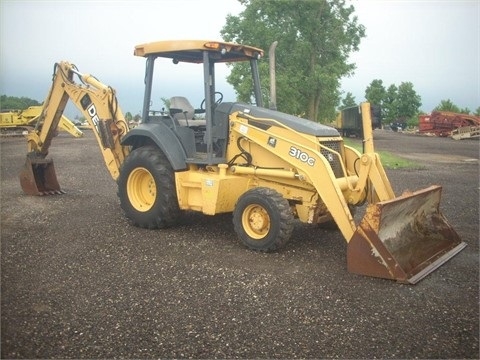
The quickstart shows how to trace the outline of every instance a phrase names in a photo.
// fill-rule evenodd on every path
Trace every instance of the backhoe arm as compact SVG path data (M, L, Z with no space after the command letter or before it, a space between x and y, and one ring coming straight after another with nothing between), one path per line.
M54 169L52 160L46 158L53 138L62 116L68 100L72 101L83 114L94 132L106 165L113 179L117 179L121 166L130 149L121 145L121 139L129 130L128 125L118 104L114 89L102 83L92 76L79 73L74 64L64 61L55 64L52 85L44 103L42 113L39 117L35 130L27 134L27 142L28 152L25 166L20 175L20 182L25 193L32 195L41 195L61 192ZM73 79L76 74L82 83L75 83Z
M92 76L80 73L73 64L63 61L55 65L51 89L44 103L43 111L37 124L43 123L41 130L37 129L27 135L28 147L28 155L32 160L45 158L47 154L56 130L68 101L70 99L83 114L93 130L96 137L109 172L115 180L118 176L120 167L128 153L128 149L120 144L120 138L128 132L128 125L118 104L114 89L102 83ZM82 83L80 84L73 82L76 74Z

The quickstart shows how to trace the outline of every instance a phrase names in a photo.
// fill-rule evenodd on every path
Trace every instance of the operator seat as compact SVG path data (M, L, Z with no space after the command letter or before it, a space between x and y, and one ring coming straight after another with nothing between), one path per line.
M195 114L206 112L200 109L194 109L190 103L188 99L182 96L175 96L170 98L170 111L175 120L182 126L205 126L206 122L205 119L195 119Z

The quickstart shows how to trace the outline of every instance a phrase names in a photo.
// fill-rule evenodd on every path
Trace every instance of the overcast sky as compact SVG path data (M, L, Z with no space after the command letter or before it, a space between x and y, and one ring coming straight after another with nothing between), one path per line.
M218 39L228 13L238 14L243 8L236 0L143 0L92 1L0 0L0 93L12 96L24 96L43 101L48 91L55 61L66 60L75 63L81 72L90 73L115 88L124 112L139 113L142 106L143 90L144 58L133 57L133 48L137 44L158 40L179 39ZM367 37L362 40L359 52L352 54L351 60L357 64L355 75L343 81L343 92L352 92L358 102L363 101L365 88L375 79L383 80L385 87L407 81L412 82L416 91L422 98L422 110L429 112L444 99L450 99L461 108L467 107L472 111L480 106L480 0L429 0L423 1L353 0L359 22L366 27ZM188 96L195 107L202 99L202 81L187 73L175 77L167 72L162 86L155 96L168 98L175 95ZM227 100L234 100L234 90L224 81L217 89L223 92ZM225 67L217 75L217 80L225 77L228 71Z

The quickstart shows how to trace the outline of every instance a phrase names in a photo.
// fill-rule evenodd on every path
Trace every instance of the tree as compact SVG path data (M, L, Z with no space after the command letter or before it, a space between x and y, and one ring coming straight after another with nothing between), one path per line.
M42 104L37 101L26 97L16 97L4 95L0 95L0 109L3 110L24 110L31 106L38 106Z
M450 99L446 99L448 100L441 100L440 104L433 109L436 111L444 111L451 112L460 113L460 108L453 103Z
M342 103L340 108L341 110L350 107L357 106L357 104L355 100L355 98L352 93L348 92L347 92L344 99L342 99Z
M398 117L397 94L398 90L397 85L391 84L386 91L385 98L383 102L382 109L386 123L390 123L397 119Z
M282 111L295 114L302 114L306 112L306 117L317 121L322 118L329 118L333 116L340 97L340 79L353 73L355 65L348 62L349 53L357 51L361 38L365 37L365 30L354 14L354 6L345 6L345 0L318 0L302 1L280 0L275 1L263 0L238 0L246 9L237 16L228 15L220 34L227 41L251 44L267 50L273 41L278 41L276 57L277 108ZM233 85L240 101L249 101L253 94L251 81L248 76L249 65L245 63L235 63L227 80ZM268 62L263 60L259 67L263 81L262 87L269 89ZM264 103L269 104L269 93L264 91Z
M475 113L473 113L477 116L480 116L480 107L478 107L475 111Z
M419 109L421 105L421 97L414 91L412 82L403 82L398 86L397 99L398 119L403 122L405 122L409 119L417 115L418 115Z
M133 114L132 116L131 112L126 112L125 115L125 119L128 123L129 122L133 120Z
M372 104L382 106L386 96L386 90L384 86L383 85L383 81L379 79L374 79L366 89L365 92L365 99Z

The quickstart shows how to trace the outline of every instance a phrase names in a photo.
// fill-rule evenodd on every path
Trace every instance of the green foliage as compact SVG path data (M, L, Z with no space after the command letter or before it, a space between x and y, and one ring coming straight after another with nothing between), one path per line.
M410 118L417 114L421 105L421 99L419 95L414 91L412 82L402 82L398 88L397 97L397 112L398 110L397 118L402 121L406 121Z
M411 161L407 159L386 151L380 151L379 153L382 164L385 169L420 169L424 168L424 167L415 162Z
M383 81L379 79L374 79L366 89L365 92L365 99L372 104L377 105L383 106L383 103L385 99L387 92L383 84Z
M128 122L133 120L133 114L132 116L131 112L126 112L125 115L125 120Z
M398 117L397 104L397 95L398 89L396 85L392 84L387 88L385 96L382 107L383 115L384 113L384 118L386 123L390 123L394 121Z
M417 163L401 157L389 152L385 151L377 151L381 159L382 164L385 169L419 169L424 168ZM345 145L349 146L354 148L361 153L363 152L363 148L362 144L357 141L347 138L343 138Z
M407 125L407 127L413 128L414 127L418 127L419 123L419 117L420 113L415 114L417 115L411 117L406 121Z
M353 73L355 65L348 62L349 53L357 51L361 38L365 37L365 30L354 14L354 6L346 6L345 0L318 0L302 1L280 0L275 1L265 0L238 0L246 9L237 16L228 15L220 35L227 41L249 44L265 49L268 59L268 50L273 41L278 41L276 56L277 107L280 111L300 115L316 120L333 116L340 97L340 79ZM238 100L250 102L253 94L249 64L235 63L232 67L231 75L227 79L237 92ZM262 61L259 66L263 89L270 89L268 61ZM264 91L264 104L270 103L268 91Z
M436 111L445 111L458 113L460 112L460 108L454 104L453 103L450 99L446 99L448 100L441 100L440 104L433 109Z
M371 103L377 105L381 105L382 109L382 113L385 123L391 123L395 121L405 122L414 121L413 119L417 116L421 105L421 98L415 91L411 82L402 82L398 87L394 84L390 85L385 91L382 80L377 79L372 81L370 85L366 88L365 95L366 99Z
M365 95L366 100L374 104L378 104L382 105L382 112L386 123L390 123L395 121L406 122L408 126L418 126L418 121L419 109L421 105L421 97L414 91L412 82L402 82L398 88L393 84L385 91L382 80L377 79L372 81L370 85L366 88ZM470 108L460 108L449 99L445 100L441 100L440 104L433 109L435 111L445 111L466 114L472 114ZM480 106L474 113L474 115L480 116Z
M4 95L0 95L0 109L3 110L24 110L31 106L38 106L42 104L37 101L26 97L16 97Z
M440 104L435 107L433 111L445 111L471 115L472 111L468 108L460 108L449 99L445 100L441 100ZM480 107L478 107L473 114L473 115L480 116Z
M346 97L342 99L342 103L340 109L341 110L350 107L356 106L358 105L355 100L355 98L352 93L348 92L347 92L345 96Z

